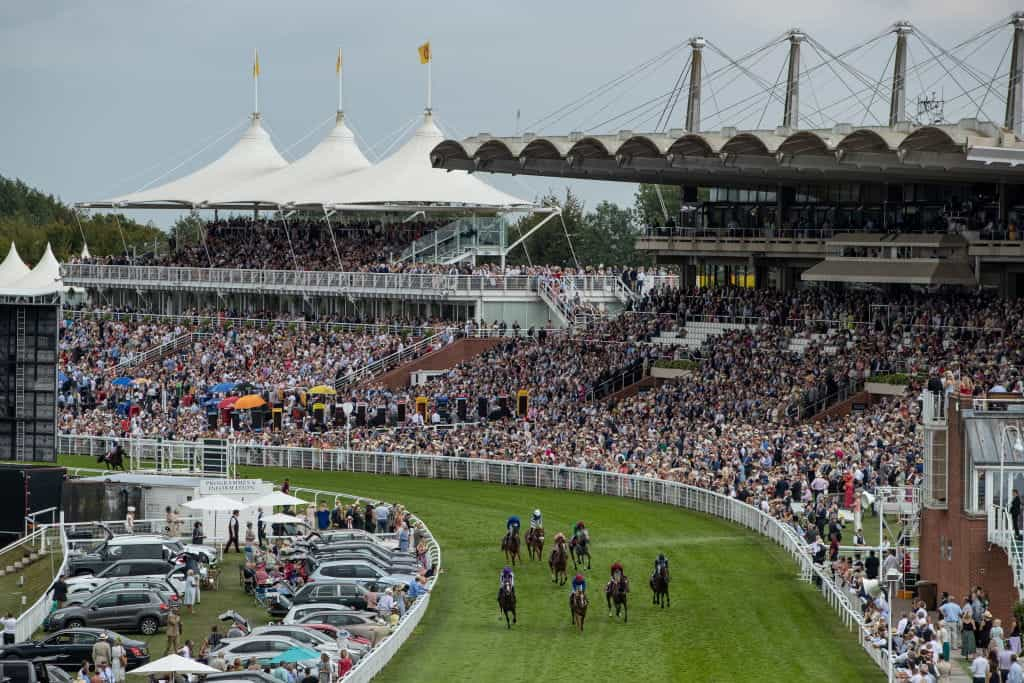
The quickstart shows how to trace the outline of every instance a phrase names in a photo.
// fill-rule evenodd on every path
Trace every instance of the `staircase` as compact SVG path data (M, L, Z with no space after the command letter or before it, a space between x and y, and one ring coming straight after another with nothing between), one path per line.
M450 265L474 256L500 256L504 250L506 239L506 223L501 217L465 217L456 220L416 240L399 255L397 261L427 262Z
M1005 550L1012 573L1014 586L1019 591L1024 590L1024 545L1020 536L1014 533L1011 517L1006 507L993 505L989 512L988 519L988 543L1000 546Z
M694 351L701 349L708 339L721 335L728 331L749 329L754 326L741 323L701 322L688 323L671 331L664 331L658 336L651 339L653 343L671 346L680 346L689 350Z
M404 363L418 358L444 346L446 337L451 332L443 331L422 339L403 349L350 372L335 381L334 386L336 390L341 391L349 387L376 377Z
M195 342L212 335L209 333L198 333L187 333L174 338L157 346L123 360L114 367L115 374L121 375L126 370L134 366L143 366L150 362L161 359L174 353L183 348L191 348Z
M25 407L25 372L26 338L26 317L25 308L18 306L16 316L16 348L15 387L15 456L18 461L26 460L25 425L26 416Z

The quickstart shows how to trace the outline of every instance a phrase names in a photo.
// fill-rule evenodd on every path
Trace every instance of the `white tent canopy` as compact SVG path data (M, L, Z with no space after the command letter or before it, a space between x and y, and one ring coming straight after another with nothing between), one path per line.
M334 128L318 145L302 158L280 170L252 181L233 185L212 194L206 201L207 206L239 206L270 205L275 207L291 203L295 197L303 194L302 189L314 179L327 183L335 183L344 176L368 168L371 164L356 143L352 130L345 124L343 112L338 111Z
M446 172L433 168L430 159L431 149L444 140L444 136L434 122L431 113L427 112L422 123L409 140L389 157L368 169L346 177L342 182L335 182L330 179L312 181L289 203L299 206L310 205L336 208L351 205L389 206L396 205L512 208L530 206L529 202L498 190L477 177L462 171Z
M0 287L4 287L15 282L20 279L29 274L30 270L27 265L23 262L18 253L14 242L12 242L6 257L0 265Z
M259 114L253 114L249 127L237 142L218 159L186 176L159 186L90 205L100 207L123 208L187 208L200 206L216 193L258 181L288 166L288 162L279 153L268 134L262 127Z
M159 659L127 672L128 674L151 675L174 674L205 674L220 673L219 670L194 660L188 659L176 654L170 654Z
M60 266L53 253L48 242L45 252L36 266L30 272L18 256L13 244L6 259L0 266L0 296L17 296L26 297L52 295L63 290ZM19 272L24 272L19 278L15 275Z

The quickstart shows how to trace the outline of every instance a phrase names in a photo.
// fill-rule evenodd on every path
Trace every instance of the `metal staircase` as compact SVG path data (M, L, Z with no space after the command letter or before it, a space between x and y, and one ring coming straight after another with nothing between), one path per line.
M398 256L397 261L427 262L450 265L474 256L501 256L506 246L507 225L501 217L480 217L472 216L458 219L416 240Z
M1024 545L1020 535L1014 533L1011 517L1006 507L993 505L989 511L988 520L988 543L997 545L1005 550L1013 577L1013 584L1019 591L1024 589Z
M26 341L26 316L25 309L19 306L16 313L15 386L15 459L21 461L26 459L25 426L25 367Z

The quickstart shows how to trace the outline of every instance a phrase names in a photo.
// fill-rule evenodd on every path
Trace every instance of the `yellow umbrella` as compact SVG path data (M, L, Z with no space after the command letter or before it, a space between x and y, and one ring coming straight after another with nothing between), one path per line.
M319 385L309 389L308 393L316 395L336 395L337 393L335 389L329 386L325 385Z
M135 378L134 381L135 384L146 384L151 383L151 380L146 378Z
M236 409L250 409L266 405L266 402L263 397L257 394L251 394L242 397L235 402L233 407Z

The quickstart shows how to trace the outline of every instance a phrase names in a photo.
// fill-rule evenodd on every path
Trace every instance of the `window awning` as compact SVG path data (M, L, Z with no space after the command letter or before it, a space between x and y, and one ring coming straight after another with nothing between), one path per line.
M977 284L974 274L966 263L928 259L924 260L850 258L828 258L801 273L801 280L816 282L845 282L856 283L936 285L956 285L971 286Z

